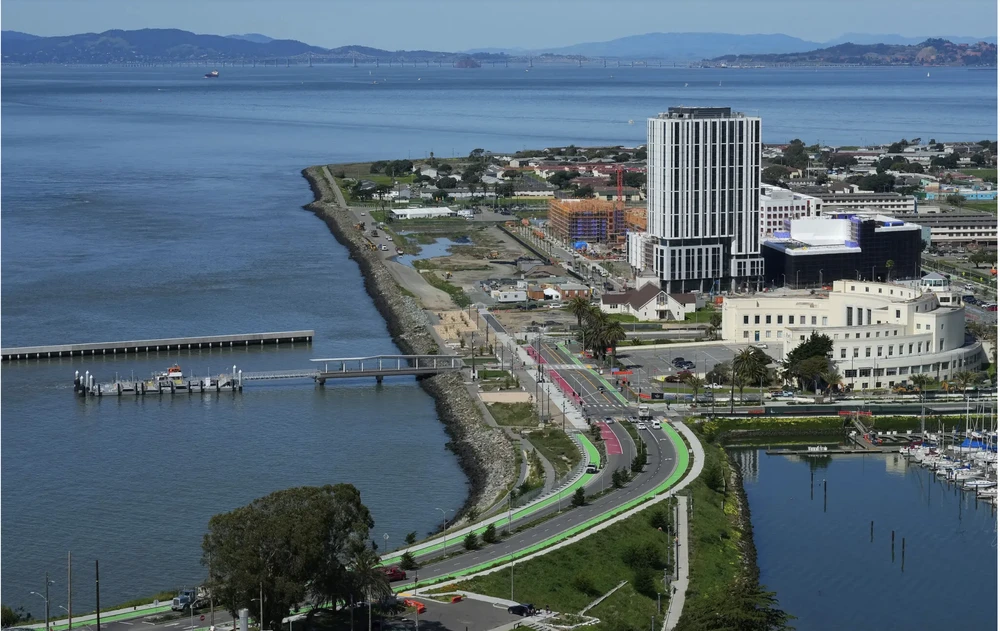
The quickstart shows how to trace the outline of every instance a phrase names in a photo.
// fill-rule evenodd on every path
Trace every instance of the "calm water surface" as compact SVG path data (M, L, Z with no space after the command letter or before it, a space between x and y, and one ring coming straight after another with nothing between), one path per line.
M920 136L942 140L996 138L996 73L941 69L929 80L919 70L711 71L665 69L487 68L472 72L443 68L224 68L218 81L205 81L200 68L4 68L2 76L2 318L2 345L9 346L308 328L318 333L313 347L176 354L123 359L76 359L7 366L2 370L2 602L39 609L28 592L41 589L46 570L56 577L55 593L63 593L66 551L84 568L101 558L104 603L201 581L200 542L208 517L272 491L300 484L354 482L375 515L377 541L387 532L394 548L408 531L426 532L435 526L437 509L460 506L467 489L429 399L413 382L333 384L322 391L311 384L252 385L243 395L87 402L72 397L73 370L142 375L178 362L190 373L220 372L235 364L247 370L303 367L313 357L390 353L396 350L362 285L358 269L317 218L299 208L312 197L298 171L313 163L468 153L473 147L508 150L559 144L644 143L644 118L677 104L729 105L763 117L765 139L851 144ZM93 605L92 581L79 579L73 593L78 610Z
M776 593L781 608L798 617L792 624L798 631L952 629L997 629L997 545L996 514L987 503L976 502L974 493L958 492L919 466L909 465L898 455L824 457L820 459L765 455L763 450L752 449L736 451L744 475L763 585ZM823 500L823 479L827 485L826 509ZM891 531L895 531L895 550L891 545ZM902 538L906 539L905 560L902 551ZM869 535L874 520L874 541Z

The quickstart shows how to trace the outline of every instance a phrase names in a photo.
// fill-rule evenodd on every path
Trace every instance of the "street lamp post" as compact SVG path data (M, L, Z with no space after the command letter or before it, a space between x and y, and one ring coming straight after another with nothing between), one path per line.
M823 283L823 269L820 269L819 272L820 287L822 287Z
M45 630L49 631L49 592L48 594L49 586L54 583L50 581L48 572L46 572L45 579L45 595L34 591L29 592L44 599L45 605Z
M447 537L446 524L447 512L454 512L454 509L447 510L440 508L435 509L442 512L442 530L444 537L444 541L443 552L447 555Z

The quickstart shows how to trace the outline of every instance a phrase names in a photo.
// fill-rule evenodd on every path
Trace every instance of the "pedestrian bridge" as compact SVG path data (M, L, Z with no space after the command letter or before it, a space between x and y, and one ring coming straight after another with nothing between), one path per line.
M328 379L365 377L374 376L380 384L384 376L405 375L420 376L460 370L465 367L462 359L456 356L428 355L376 355L378 356L347 358L323 358L310 360L315 364L323 366L317 372L316 381L322 384Z

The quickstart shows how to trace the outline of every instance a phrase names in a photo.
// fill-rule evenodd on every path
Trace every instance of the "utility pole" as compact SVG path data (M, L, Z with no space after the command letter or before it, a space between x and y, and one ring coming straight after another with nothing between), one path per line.
M99 561L95 559L95 577L96 599L96 631L100 631L100 600L99 577Z
M68 588L67 586L68 594L67 593L68 601L68 606L67 610L68 614L68 631L72 631L72 561L71 552L68 552Z

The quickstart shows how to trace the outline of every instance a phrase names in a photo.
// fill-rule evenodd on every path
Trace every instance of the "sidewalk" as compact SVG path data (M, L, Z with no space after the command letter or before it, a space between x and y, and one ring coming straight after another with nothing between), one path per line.
M678 496L684 499L678 503L678 518L677 529L679 541L679 552L677 556L678 566L678 579L673 582L672 592L664 622L663 631L670 631L675 628L681 616L689 583L689 543L688 504L686 496Z

